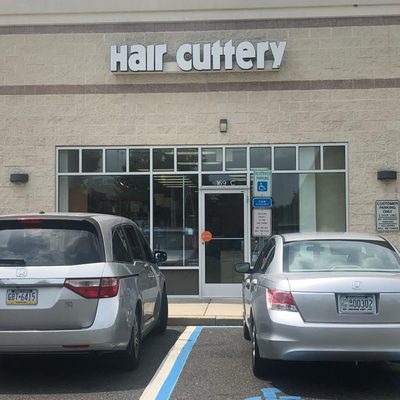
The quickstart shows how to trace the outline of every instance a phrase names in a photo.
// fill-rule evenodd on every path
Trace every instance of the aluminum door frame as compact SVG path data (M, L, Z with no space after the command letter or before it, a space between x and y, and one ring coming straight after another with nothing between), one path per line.
M235 283L227 284L221 283L207 284L205 281L205 243L201 238L201 234L205 229L205 194L243 194L244 244L244 261L250 262L251 253L250 250L251 237L250 228L250 192L248 188L245 188L225 187L215 188L200 189L200 197L199 210L200 214L199 227L199 242L200 246L199 257L200 272L199 276L200 284L199 283L201 297L242 297L242 283Z

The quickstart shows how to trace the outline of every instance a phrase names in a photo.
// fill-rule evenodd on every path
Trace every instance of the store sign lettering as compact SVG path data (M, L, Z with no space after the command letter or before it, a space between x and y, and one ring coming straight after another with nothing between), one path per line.
M174 63L166 63L164 57L167 53L167 44L145 45L138 44L128 45L111 45L110 66L111 72L176 72L233 70L235 66L242 70L263 70L267 69L278 70L281 65L286 46L286 42L265 41L254 44L248 41L241 42L235 46L231 40L223 44L218 40L213 43L195 44L183 44L177 49Z

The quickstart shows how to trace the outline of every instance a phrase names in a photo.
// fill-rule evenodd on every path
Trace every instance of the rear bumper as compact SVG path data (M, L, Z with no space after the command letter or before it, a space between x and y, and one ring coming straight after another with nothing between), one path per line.
M261 357L272 359L310 361L395 361L400 360L400 324L350 324L304 323L298 313L294 313L282 311L272 311L271 319L258 322L256 318L257 328L257 340Z
M129 342L132 324L129 320L129 316L120 308L118 296L117 298L100 300L98 306L94 323L89 327L84 329L66 330L52 330L40 331L36 330L0 331L0 353L70 353L98 351L105 351L103 352L122 350L126 348ZM86 346L84 347L70 347L72 346Z

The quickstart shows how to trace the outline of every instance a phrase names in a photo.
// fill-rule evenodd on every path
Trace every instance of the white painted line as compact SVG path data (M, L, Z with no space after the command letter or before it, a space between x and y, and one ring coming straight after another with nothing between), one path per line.
M194 326L188 326L180 336L165 358L140 398L140 400L144 400L155 399L160 391L162 386L169 375L175 363L183 348L187 343L189 339L196 327Z

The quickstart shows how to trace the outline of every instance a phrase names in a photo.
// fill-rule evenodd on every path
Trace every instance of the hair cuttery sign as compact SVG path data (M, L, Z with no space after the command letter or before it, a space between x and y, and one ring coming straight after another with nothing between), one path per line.
M182 44L177 50L175 56L176 62L165 62L164 57L167 53L167 44L145 45L138 44L128 45L111 45L110 66L111 72L120 73L172 72L219 71L241 70L245 71L252 70L279 70L281 65L287 42L266 41L253 44L248 41L241 42L235 46L231 40L223 44L218 40L213 43L195 44Z

